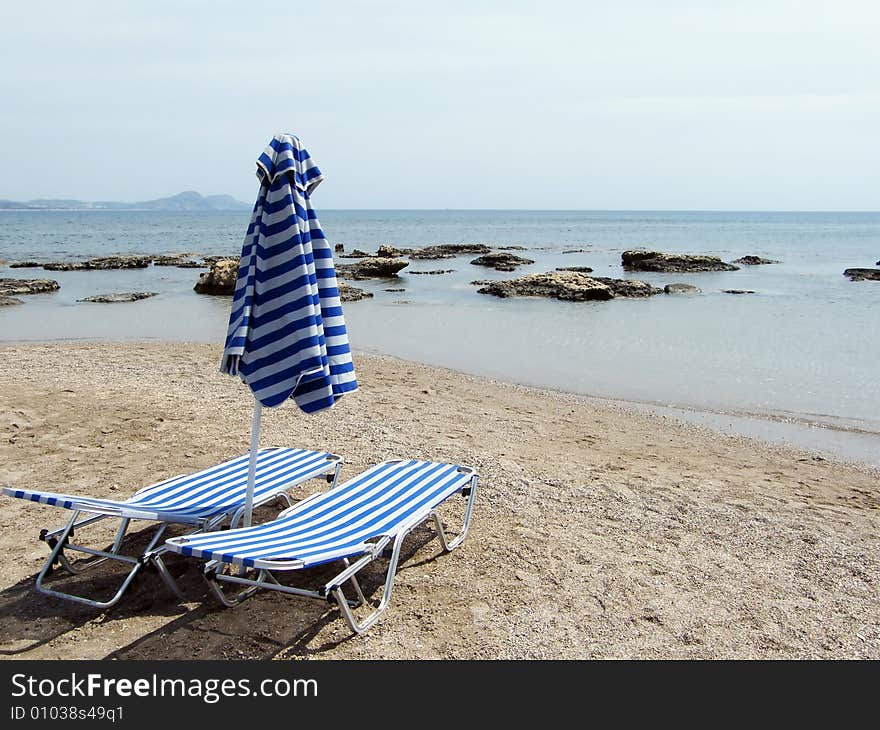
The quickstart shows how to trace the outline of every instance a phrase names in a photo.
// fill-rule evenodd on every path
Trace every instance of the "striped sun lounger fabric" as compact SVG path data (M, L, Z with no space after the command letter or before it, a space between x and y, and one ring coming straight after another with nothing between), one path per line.
M297 137L289 134L276 135L256 163L261 187L243 245L221 368L223 372L243 378L263 406L278 406L291 396L304 412L313 413L330 408L341 395L358 389L331 251L309 197L324 177Z
M233 511L244 504L249 456L244 455L190 475L178 476L141 489L126 501L103 500L86 497L10 488L2 489L5 495L69 509L132 518L194 524L217 515ZM286 448L261 449L258 455L255 485L255 503L259 502L307 479L330 472L329 453Z
M410 460L379 464L329 491L295 505L275 520L258 526L177 538L166 543L172 550L188 556L221 561L238 566L257 567L256 561L267 560L295 561L290 568L305 568L342 558L370 553L374 547L366 541L382 536L392 536L420 515L428 516L430 512L452 494L466 486L471 480L472 472L463 473L458 465Z

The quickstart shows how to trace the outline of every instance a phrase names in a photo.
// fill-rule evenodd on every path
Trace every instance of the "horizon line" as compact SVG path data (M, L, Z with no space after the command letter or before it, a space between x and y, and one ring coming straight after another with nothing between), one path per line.
M321 211L336 212L340 211L369 212L488 212L583 213L804 213L808 214L843 213L880 214L880 209L782 209L760 208L516 208L512 207L506 208L489 207L485 208L474 208L376 207L320 207ZM0 208L0 212L78 212L89 213L100 212L213 213L230 212L243 213L244 209L165 210L150 208L139 208L132 204L131 208L59 208Z

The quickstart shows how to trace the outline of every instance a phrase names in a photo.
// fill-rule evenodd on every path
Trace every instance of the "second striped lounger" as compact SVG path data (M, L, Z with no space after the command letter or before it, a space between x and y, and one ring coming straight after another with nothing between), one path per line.
M249 463L248 454L192 474L175 477L141 489L126 501L118 501L32 490L3 488L4 495L72 510L73 514L65 527L53 531L41 530L40 539L48 543L51 552L36 580L36 588L41 593L98 608L107 608L117 603L140 570L147 563L154 564L162 577L178 598L183 598L160 556L167 551L164 546L156 547L170 524L187 525L196 532L218 529L227 519L234 528L244 511ZM257 457L254 487L254 507L280 497L288 506L292 502L285 492L312 478L324 476L335 485L343 460L335 454L288 448L260 449ZM56 563L73 575L107 559L123 562L132 566L114 595L105 602L45 587L43 581ZM71 543L75 530L106 519L119 519L120 523L110 550L103 550ZM122 542L132 520L145 520L158 523L155 533L147 546L137 555L121 554ZM100 558L85 564L69 562L66 554L69 550Z
M477 483L477 474L473 469L459 465L413 460L394 460L381 463L329 491L313 495L285 510L276 519L259 526L173 538L165 542L169 549L180 554L207 560L205 575L214 594L225 606L234 606L260 589L336 602L352 631L360 634L374 624L389 604L403 540L410 531L432 519L444 550L451 551L465 539L471 519ZM362 569L385 554L391 551L381 600L366 617L358 621L352 609L367 602L357 576ZM273 573L305 569L333 562L341 562L341 571L320 588L309 590L280 584ZM439 505L456 493L467 497L462 528L454 538L448 538L437 512ZM223 591L220 582L241 585L246 587L232 596ZM345 583L350 583L357 598L350 601L342 591Z

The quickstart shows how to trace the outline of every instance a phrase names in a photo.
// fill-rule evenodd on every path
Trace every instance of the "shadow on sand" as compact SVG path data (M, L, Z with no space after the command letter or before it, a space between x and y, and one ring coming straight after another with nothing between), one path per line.
M0 658L26 658L29 652L74 632L87 624L110 624L145 617L169 617L169 622L126 645L103 654L106 659L265 659L320 655L352 637L335 604L261 591L236 608L222 608L209 593L201 575L201 562L169 554L164 562L195 609L179 604L152 567L143 570L116 606L103 611L36 593L34 586L35 574L0 592ZM125 566L105 561L74 577L58 569L47 581L47 585L100 599L112 595L125 572ZM433 561L441 554L440 550L416 563L407 562L437 536L431 528L423 527L412 531L404 543L398 574ZM338 573L338 564L276 575L285 585L316 588ZM359 574L362 589L369 600L378 601L385 578L386 560L376 561ZM127 537L124 551L130 555L146 544L153 532L148 527ZM338 628L316 645L315 641L325 627L338 623ZM72 645L69 658L80 658L85 654ZM112 632L108 631L107 646L113 645Z

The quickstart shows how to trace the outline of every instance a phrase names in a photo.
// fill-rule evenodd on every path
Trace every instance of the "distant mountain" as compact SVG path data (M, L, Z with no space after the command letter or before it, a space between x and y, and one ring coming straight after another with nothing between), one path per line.
M24 202L0 200L0 210L45 210L49 209L64 210L141 210L174 211L249 210L251 206L228 195L214 195L204 196L194 191L186 191L169 197L132 203L113 201L98 201L92 202L64 199L36 199Z

